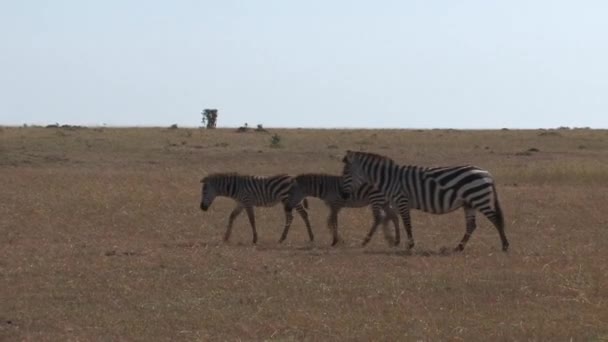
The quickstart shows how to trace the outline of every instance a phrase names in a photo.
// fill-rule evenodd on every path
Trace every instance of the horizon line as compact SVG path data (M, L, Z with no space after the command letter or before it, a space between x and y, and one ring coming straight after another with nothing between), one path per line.
M365 127L353 126L349 127L345 126L319 127L279 126L268 126L263 129L323 130L574 130L578 129L591 130L603 130L608 129L608 127L595 127L585 126L579 127L575 126L541 127L469 127L462 128L446 127ZM175 128L171 127L175 124L167 125L132 125L94 124L90 125L68 124L24 124L19 125L7 124L0 124L0 127L11 128L67 128L71 127L90 128L110 128L123 129L136 128L147 129L151 128L178 129L207 129L202 126L181 125L177 124ZM218 130L229 129L237 129L245 126L223 126L214 128ZM256 127L248 126L248 130L255 131Z

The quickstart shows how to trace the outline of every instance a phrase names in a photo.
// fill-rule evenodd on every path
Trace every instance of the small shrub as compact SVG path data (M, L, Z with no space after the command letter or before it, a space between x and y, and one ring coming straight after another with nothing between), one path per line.
M540 152L540 150L536 148L530 148L526 151L531 152Z
M236 132L239 133L244 133L249 131L249 128L247 123L245 123L244 126L242 126L238 128L237 128Z
M269 132L265 129L264 129L262 124L258 124L256 130L255 128L255 132L260 132L267 133Z
M544 131L537 134L540 136L560 136L562 135L558 132L552 131Z
M168 128L171 129L178 129L178 125L177 124L173 124Z
M192 133L193 134L191 130L186 130L185 133L186 137L188 138L192 137Z
M282 137L277 134L275 134L271 136L270 147L273 148L278 148L282 147L281 143Z
M332 144L333 145L328 145L327 148L330 149L336 149L340 148L336 145Z

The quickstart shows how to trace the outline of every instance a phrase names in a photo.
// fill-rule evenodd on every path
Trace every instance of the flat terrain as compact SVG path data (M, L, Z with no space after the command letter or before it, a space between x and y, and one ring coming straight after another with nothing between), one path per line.
M280 135L280 148L271 147L271 134L218 129L214 131L157 128L127 129L0 128L0 340L233 340L373 340L608 341L608 131L587 130L469 131L444 130L270 130ZM310 213L316 240L309 244L303 222L296 216L287 242L277 244L284 221L281 207L256 209L260 242L251 246L251 231L245 215L238 218L229 244L221 242L233 201L219 198L206 213L199 210L201 177L215 171L235 171L258 174L320 172L340 173L342 156L347 148L386 154L401 163L425 165L473 164L488 169L496 178L512 250L503 254L496 229L484 218L478 217L479 227L462 254L441 255L441 247L454 247L465 232L463 211L438 216L413 211L414 234L417 243L412 253L404 253L404 246L389 248L379 232L365 249L359 246L371 222L371 209L345 209L340 216L341 245L329 248L330 235L325 225L328 210L318 200L310 200Z

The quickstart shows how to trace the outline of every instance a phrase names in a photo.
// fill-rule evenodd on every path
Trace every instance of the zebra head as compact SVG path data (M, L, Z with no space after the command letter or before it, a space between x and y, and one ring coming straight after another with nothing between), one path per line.
M344 165L342 176L342 181L341 194L342 199L347 200L350 198L352 193L365 182L364 174L363 173L359 161L356 156L352 151L348 150L342 161Z
M217 195L216 186L215 182L210 181L209 177L206 177L201 180L202 186L202 194L200 206L201 210L206 211L208 210Z

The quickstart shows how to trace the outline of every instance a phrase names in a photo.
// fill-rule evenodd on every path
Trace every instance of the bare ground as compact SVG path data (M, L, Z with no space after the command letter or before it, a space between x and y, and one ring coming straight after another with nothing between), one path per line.
M520 131L388 130L383 131L295 130L270 130L280 135L282 148L270 148L270 135L223 130L7 128L0 128L0 340L432 340L570 340L579 341L608 340L608 219L608 132L593 130ZM251 232L245 214L237 220L230 244L220 243L233 202L220 198L206 214L199 210L201 177L213 171L235 171L260 174L318 172L340 173L340 159L346 149L361 149L388 155L402 163L429 165L476 164L495 174L512 250L502 254L497 233L488 221L480 217L479 224L464 253L443 255L442 248L455 246L464 233L464 216L461 211L439 216L414 211L413 222L417 246L408 254L403 246L391 248L378 233L367 248L358 247L371 223L370 209L344 210L340 216L340 234L345 242L332 249L325 222L328 212L321 202L311 200L310 214L317 240L309 244L303 223L296 217L287 242L281 245L277 243L284 222L281 208L256 209L260 244L251 246Z

